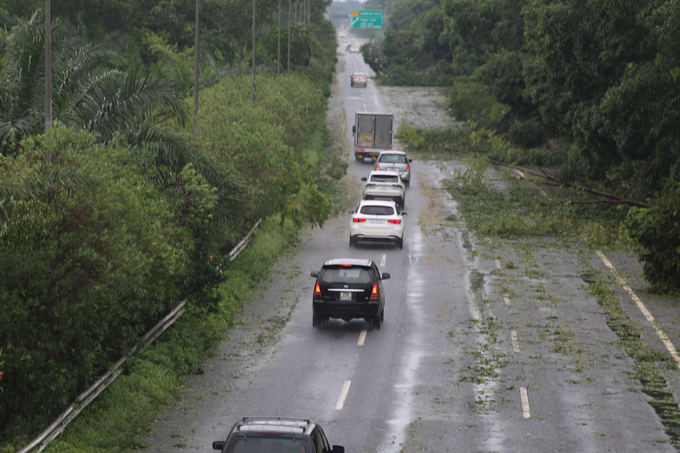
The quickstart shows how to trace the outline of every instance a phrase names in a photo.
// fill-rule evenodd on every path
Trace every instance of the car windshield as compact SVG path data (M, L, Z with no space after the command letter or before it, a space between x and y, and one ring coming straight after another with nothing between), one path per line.
M229 445L228 453L308 453L306 446L298 440L296 441L292 438L277 437L273 438L252 437L250 435L246 438L240 439Z
M392 163L407 163L406 157L404 155L396 154L384 154L379 157L379 162Z
M324 269L323 275L321 276L321 280L326 283L370 283L371 279L370 275L367 269L359 267L339 266L341 267L335 267Z
M395 183L399 182L398 176L396 175L374 175L370 178L371 182L382 182Z
M389 216L394 214L394 209L389 206L377 206L367 205L361 207L360 212L361 214L370 215L382 215Z

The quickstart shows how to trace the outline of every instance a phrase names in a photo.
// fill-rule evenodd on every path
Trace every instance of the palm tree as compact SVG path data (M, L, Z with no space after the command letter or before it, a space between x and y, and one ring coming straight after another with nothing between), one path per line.
M214 187L219 187L226 200L243 191L242 185L234 173L225 174L207 157L200 154L194 145L161 125L169 120L174 120L183 126L189 120L188 107L181 97L181 86L159 72L144 73L141 69L121 70L115 66L116 53L111 38L107 41L84 42L77 31L66 22L56 18L53 23L52 37L53 67L53 123L97 133L102 144L111 141L116 133L122 133L130 144L154 153L156 165L160 173L167 171L176 175L190 162ZM27 135L44 133L44 43L45 37L42 11L38 11L27 21L19 21L9 34L0 37L0 50L4 55L5 65L0 70L0 152L7 154ZM0 210L12 197L31 196L24 188L20 190L14 181L0 181Z

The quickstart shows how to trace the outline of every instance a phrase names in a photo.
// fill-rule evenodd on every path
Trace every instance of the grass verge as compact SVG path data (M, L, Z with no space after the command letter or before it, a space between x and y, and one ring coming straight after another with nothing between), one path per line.
M70 424L62 437L48 445L47 452L56 453L104 453L119 452L148 447L140 441L140 435L148 431L154 414L180 390L180 376L187 374L199 374L203 372L200 366L204 358L221 340L254 287L268 275L268 270L285 249L297 241L299 229L292 221L286 221L282 224L278 215L264 220L252 241L225 272L226 278L220 286L221 303L218 313L190 311L185 314L148 349L129 361L124 374L109 387L99 399L85 409L81 415Z

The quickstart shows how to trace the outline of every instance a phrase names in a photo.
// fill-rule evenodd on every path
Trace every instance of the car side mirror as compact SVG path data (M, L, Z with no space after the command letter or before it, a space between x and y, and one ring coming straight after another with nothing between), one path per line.
M413 160L414 159L408 159L408 161L410 164Z
M352 128L352 133L354 134L356 131L356 125L353 125Z
M382 277L383 280L390 279L391 277L389 273L384 273L383 272Z
M316 278L318 277L319 272L317 271L311 271L311 277Z
M409 215L405 212L402 212L401 214L402 216L406 216Z
M332 448L332 453L344 453L345 451L344 447L343 446L335 445Z
M212 443L212 447L214 450L218 450L222 451L224 448L226 444L226 441L215 441Z
M367 181L367 178L366 177L362 177L361 180L362 181Z

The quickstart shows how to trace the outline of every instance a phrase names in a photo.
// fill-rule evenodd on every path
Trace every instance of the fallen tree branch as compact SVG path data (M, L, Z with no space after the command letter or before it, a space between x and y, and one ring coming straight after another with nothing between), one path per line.
M479 156L493 164L498 165L521 171L536 177L545 178L557 184L549 184L552 185L558 185L584 191L600 197L608 198L610 203L631 205L639 207L650 208L650 204L628 199L609 193L590 188L584 185L567 181L563 181L556 176L543 171L541 173L502 162L481 155ZM457 152L468 154L480 155L476 152L444 145L435 144L435 146ZM593 204L607 201L603 200L601 201L584 202L580 204ZM547 184L547 182L542 181L542 183ZM578 203L576 200L574 203Z

